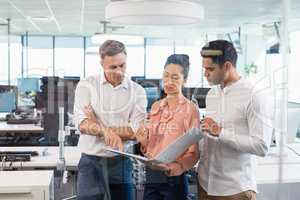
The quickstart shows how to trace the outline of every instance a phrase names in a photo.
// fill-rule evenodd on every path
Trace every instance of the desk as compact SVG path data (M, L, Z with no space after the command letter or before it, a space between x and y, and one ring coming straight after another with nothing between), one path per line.
M0 151L37 151L40 155L38 156L31 157L31 161L29 162L16 162L12 163L12 167L25 169L32 168L46 168L55 169L58 161L59 159L59 147L39 147L35 146L31 147L25 146L27 147L0 147ZM75 147L65 147L65 159L67 170L77 170L77 165L78 165L81 154L79 148ZM44 151L45 155L42 155Z
M27 146L38 145L39 143L39 139L43 137L44 129L43 127L33 124L8 124L5 122L0 122L0 146Z
M3 133L43 133L44 130L45 129L40 126L33 124L8 124L5 122L0 122L0 134Z
M28 146L24 147L0 147L0 151L37 151L40 155L32 157L30 162L12 162L14 163L6 162L3 167L10 169L25 170L55 170L59 159L59 147L43 147L35 146L33 147ZM63 186L61 183L61 179L56 177L54 178L55 186L55 199L61 199L66 196L72 196L76 194L76 182L77 166L80 159L81 154L78 147L65 147L65 160L66 168L68 176L66 182L63 181ZM43 152L47 153L43 156ZM61 185L59 188L57 185ZM65 191L64 188L68 188Z
M25 200L23 199L32 200L48 200L53 199L54 195L53 175L53 171L0 171L0 199L11 200Z
M0 151L38 151L40 156L32 157L30 162L24 162L22 163L18 162L12 163L12 167L19 168L29 169L36 168L55 169L58 161L59 149L58 147L0 147ZM258 184L264 184L268 183L272 184L274 183L278 183L279 161L279 157L273 155L278 149L271 148L270 155L263 158L257 158L258 162L256 173L257 171L257 180ZM300 156L296 155L294 152L287 148L286 149L286 155L283 159L283 171L284 169L283 178L283 182L300 182ZM78 147L65 147L65 158L66 166L67 170L77 170L77 166L81 155ZM42 155L42 152L47 149L45 156ZM296 147L300 149L300 144L295 144Z

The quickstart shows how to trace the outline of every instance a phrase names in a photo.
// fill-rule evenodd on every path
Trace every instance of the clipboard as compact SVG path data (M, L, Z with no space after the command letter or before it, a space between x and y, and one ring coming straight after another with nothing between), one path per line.
M192 145L196 143L203 138L204 134L203 133L200 129L196 128L192 128L186 133L180 137L170 144L163 150L152 159L138 155L124 152L107 147L106 146L105 150L127 157L132 158L143 163L147 165L152 165L165 164L170 163L176 160L176 158L182 154Z

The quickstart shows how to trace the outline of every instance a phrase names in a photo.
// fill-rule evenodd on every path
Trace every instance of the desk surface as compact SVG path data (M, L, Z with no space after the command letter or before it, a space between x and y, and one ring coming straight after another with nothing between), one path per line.
M39 156L35 157L32 157L30 162L25 162L21 163L19 162L13 163L13 166L17 168L51 168L55 168L58 161L59 149L58 147L0 147L0 151L30 151L34 150L39 152ZM262 158L258 158L257 175L257 180L258 184L278 183L279 177L279 171L280 167L279 162L279 158L276 154L277 150L276 148L271 148L269 156ZM283 158L283 182L300 182L300 157L294 152L287 148L286 147L285 155ZM81 155L80 151L78 147L65 147L65 156L66 168L70 170L77 170L77 166ZM300 144L295 144L294 147L300 149ZM43 156L43 151L47 153ZM10 163L6 163L7 166Z
M39 155L40 156L35 156L31 157L31 161L29 162L15 162L14 161L13 166L20 168L31 168L35 167L42 168L56 168L59 158L59 147L39 147L33 146L35 147L0 147L0 151L37 151ZM79 148L75 147L65 147L65 157L66 167L69 168L76 168L79 162L79 161L81 154Z
M2 171L0 174L0 188L18 187L31 186L49 186L52 180L53 176L53 171L43 170L35 170L33 171Z
M12 132L19 133L30 132L34 132L34 133L38 132L40 133L44 131L44 129L40 126L33 124L8 124L5 122L0 122L0 133L3 132Z

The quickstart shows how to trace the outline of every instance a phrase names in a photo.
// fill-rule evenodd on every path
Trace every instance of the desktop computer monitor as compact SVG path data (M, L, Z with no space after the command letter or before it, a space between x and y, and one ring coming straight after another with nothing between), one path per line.
M159 88L155 87L148 87L144 88L146 93L147 99L147 111L150 111L151 109L152 104L160 98L160 93Z
M162 80L160 79L146 79L143 77L132 77L131 79L135 82L142 86L143 88L150 87L156 87L160 89L161 91L162 89Z
M18 107L35 107L36 105L35 100L36 94L39 90L40 92L40 79L38 78L20 78L19 77L17 87L18 85Z
M140 80L145 80L145 77L143 76L132 76L131 79L132 81L136 82Z
M183 88L182 92L184 96L192 101L197 104L199 108L206 108L206 96L210 88Z
M40 90L40 78L19 78L17 82L18 90L20 92L28 92L32 91L36 92Z
M16 109L16 96L15 92L3 92L1 93L0 94L0 113L9 113Z
M143 77L132 77L132 80L139 84L140 85L144 88L146 93L148 102L147 107L147 111L150 111L152 104L156 101L162 98L164 93L163 94L162 84L162 80L160 79L146 79Z

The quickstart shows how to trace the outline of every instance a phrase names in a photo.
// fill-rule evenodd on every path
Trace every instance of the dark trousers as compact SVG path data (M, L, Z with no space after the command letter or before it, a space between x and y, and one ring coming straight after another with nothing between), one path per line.
M105 158L83 154L82 153L79 163L78 168L77 191L77 200L118 200L122 199L127 200L134 200L134 187L132 179L132 164L130 160L126 158L122 157Z
M159 171L155 171L148 168L146 168L146 182L144 192L144 200L186 200L187 198L188 189L187 179L185 175L184 174L179 176L171 177L166 176L163 172Z

